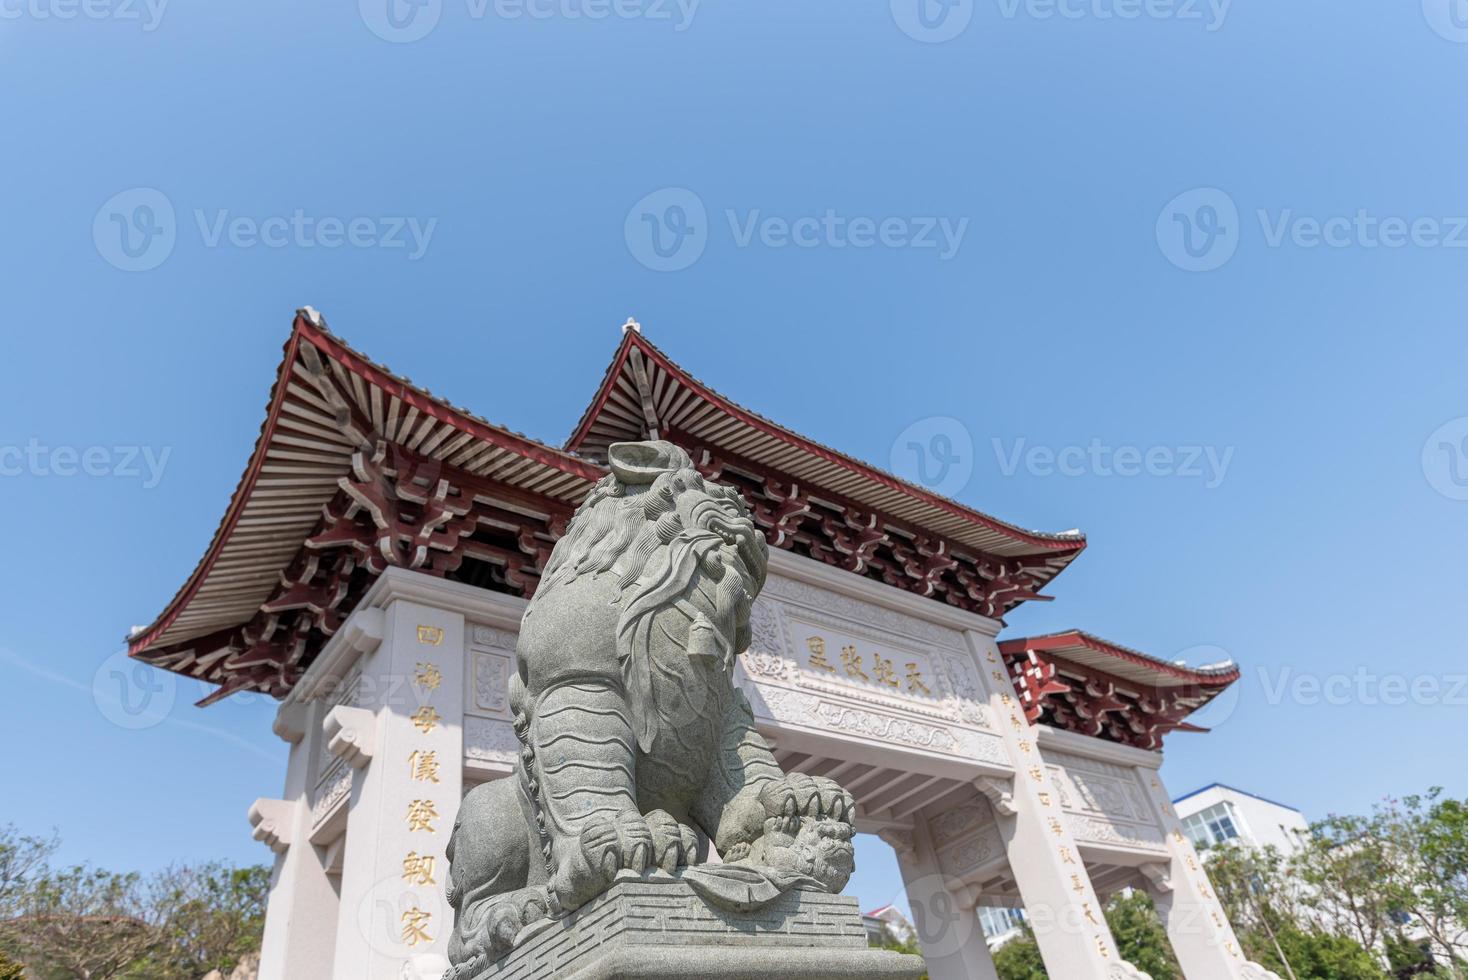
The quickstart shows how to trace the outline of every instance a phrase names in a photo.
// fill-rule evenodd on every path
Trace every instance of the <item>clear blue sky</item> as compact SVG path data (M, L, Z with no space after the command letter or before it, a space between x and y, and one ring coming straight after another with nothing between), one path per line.
M1164 776L1176 794L1218 779L1321 815L1439 784L1468 795L1460 755L1468 730L1463 627L1468 422L1467 415L1468 247L1468 130L1463 125L1468 12L1445 1L1138 4L1065 0L1062 17L1042 0L965 0L951 9L879 3L623 0L598 20L596 0L525 6L433 0L423 7L278 2L71 5L70 0L1 2L0 319L5 336L0 452L6 537L0 641L0 820L64 836L64 858L146 869L177 859L265 860L244 819L253 798L279 792L285 755L262 699L192 709L201 692L184 683L161 723L136 732L113 724L91 681L131 624L151 621L202 554L251 449L293 309L309 302L359 349L480 413L552 443L568 435L631 314L674 357L714 385L791 427L885 466L916 423L920 444L957 455L956 497L1027 527L1086 530L1091 547L1051 590L1056 601L1019 610L1008 635L1078 626L1167 658L1218 646L1245 666L1236 701L1212 734L1172 736ZM899 890L889 856L867 847L855 890L872 906ZM1153 474L1115 475L1112 453L1157 450ZM1436 683L1400 704L1386 675ZM1212 448L1220 466L1185 467L1191 446Z

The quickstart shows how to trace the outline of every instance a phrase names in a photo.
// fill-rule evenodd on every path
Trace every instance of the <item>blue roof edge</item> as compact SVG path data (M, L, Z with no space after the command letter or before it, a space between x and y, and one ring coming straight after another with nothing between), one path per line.
M1267 803L1302 814L1304 813L1297 807L1264 797L1256 793L1248 791L1220 782L1213 782L1198 789L1175 798L1171 801L1174 805L1214 788L1219 788L1242 794Z

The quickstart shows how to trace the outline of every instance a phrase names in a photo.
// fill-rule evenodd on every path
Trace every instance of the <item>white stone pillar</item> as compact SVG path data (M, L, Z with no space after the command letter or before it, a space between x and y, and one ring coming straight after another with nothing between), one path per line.
M997 980L997 975L977 911L977 897L970 889L944 874L928 834L925 820L917 819L913 832L886 832L880 836L894 847L924 961L931 980Z
M289 701L280 707L273 730L291 745L283 799L258 799L249 811L255 837L268 844L276 852L263 935L259 980L292 980L299 977L330 977L338 913L337 896L320 851L308 840L311 818L309 791L322 756L321 707Z
M324 719L330 748L357 766L349 804L333 980L399 980L403 977L437 978L447 966L446 950L453 919L443 892L448 868L445 850L462 795L464 631L464 615L394 596L389 584L381 599L384 619L382 644L359 661L360 685L356 707L338 706Z
M1148 887L1186 980L1279 980L1278 976L1246 958L1190 840L1186 835L1158 775L1153 773L1146 776L1147 793L1159 825L1165 828L1165 840L1169 858L1167 862L1144 866Z
M1076 844L1067 826L1058 793L1038 746L1037 729L1027 721L1016 698L1009 674L992 636L972 630L966 633L979 663L992 712L1015 771L1014 780L980 779L977 786L992 805L1013 875L1049 975L1067 980L1111 980L1145 976L1121 958Z

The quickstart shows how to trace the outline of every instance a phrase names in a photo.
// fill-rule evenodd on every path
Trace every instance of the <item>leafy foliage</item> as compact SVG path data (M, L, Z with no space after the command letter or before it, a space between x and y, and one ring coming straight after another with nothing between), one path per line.
M214 968L228 973L245 954L259 950L270 874L265 867L235 867L219 863L169 869L148 877L79 865L57 869L48 866L57 841L20 836L12 827L0 828L0 980L15 980L28 974L40 980L196 980Z
M1121 957L1148 974L1155 980L1181 980L1182 975L1164 928L1150 897L1137 891L1127 894L1119 894L1109 902L1105 912L1105 917L1115 940Z
M1258 962L1283 976L1292 975L1299 980L1391 980L1375 957L1351 937L1306 929L1290 924L1281 929L1277 935L1282 957L1276 955L1274 949L1265 948L1258 957Z
M1021 934L1007 942L995 952L993 958L996 971L1000 980L1044 980L1048 977L1031 926L1027 923L1022 926Z

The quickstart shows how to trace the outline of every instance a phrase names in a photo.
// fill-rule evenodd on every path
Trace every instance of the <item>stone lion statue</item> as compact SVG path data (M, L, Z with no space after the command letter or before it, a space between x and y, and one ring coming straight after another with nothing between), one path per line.
M455 912L449 977L471 977L513 948L519 930L543 918L564 916L607 890L618 872L666 872L681 875L706 899L730 907L755 908L795 886L840 892L853 870L853 799L832 780L783 772L755 728L749 703L731 681L735 659L749 644L749 612L766 579L767 546L736 490L703 480L684 451L666 441L614 444L609 451L610 474L596 485L556 545L522 623L509 699L522 749L514 777L478 786L463 799L449 845L448 899ZM708 865L710 842L722 860Z

